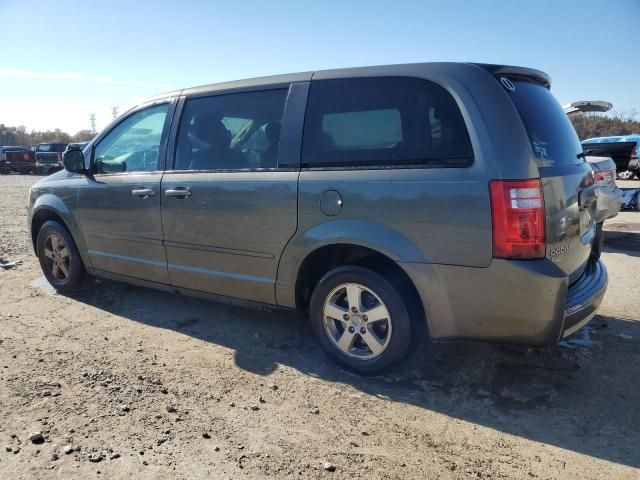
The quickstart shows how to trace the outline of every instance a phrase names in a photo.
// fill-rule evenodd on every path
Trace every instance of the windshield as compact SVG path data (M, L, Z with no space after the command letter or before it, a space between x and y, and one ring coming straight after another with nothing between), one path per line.
M541 85L525 81L514 81L515 89L509 94L519 113L529 137L534 154L542 167L578 164L583 161L579 156L582 152L582 147L574 128L564 111L556 99L548 89Z

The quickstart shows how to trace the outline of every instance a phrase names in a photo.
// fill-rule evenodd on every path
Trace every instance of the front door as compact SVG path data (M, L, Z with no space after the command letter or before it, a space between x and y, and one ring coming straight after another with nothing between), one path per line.
M297 189L298 169L281 167L292 149L282 148L281 135L285 105L289 89L287 85L282 88L238 93L230 93L186 98L177 136L174 170L165 173L162 183L162 214L169 273L173 285L194 290L270 303L276 302L274 290L279 258L286 244L295 232L297 224Z
M161 195L160 189L170 113L173 104L165 102L142 108L126 117L101 139L93 149L93 175L86 175L79 185L79 205L80 219L92 265L97 270L160 283L169 283L160 209Z

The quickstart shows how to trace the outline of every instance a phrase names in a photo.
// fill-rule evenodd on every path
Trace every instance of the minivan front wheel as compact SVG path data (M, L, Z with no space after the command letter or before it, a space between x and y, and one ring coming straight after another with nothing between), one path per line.
M73 239L65 227L55 221L48 221L43 224L38 233L37 242L37 253L42 270L48 282L57 290L61 292L66 292L76 289L81 282L84 272L83 263Z
M328 272L319 282L312 295L310 306L310 312L312 325L323 349L332 359L342 366L362 373L371 374L380 373L407 355L411 342L411 321L408 306L393 284L377 273L359 266L343 266Z

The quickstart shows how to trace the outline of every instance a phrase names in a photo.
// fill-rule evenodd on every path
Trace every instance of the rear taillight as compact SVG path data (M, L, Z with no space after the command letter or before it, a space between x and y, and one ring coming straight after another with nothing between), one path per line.
M57 153L57 160L60 161L62 160L62 156L61 153Z
M28 161L30 158L29 154L25 152L23 154L23 160Z
M545 220L544 201L541 183L540 179L528 179L526 180L494 180L490 182L490 189L493 231L493 258L528 259L545 258Z
M611 185L614 181L615 176L615 172L611 170L606 170L602 171L594 171L594 181L597 186L606 186Z
M631 157L638 157L638 147L636 143L636 146L633 147L631 153Z

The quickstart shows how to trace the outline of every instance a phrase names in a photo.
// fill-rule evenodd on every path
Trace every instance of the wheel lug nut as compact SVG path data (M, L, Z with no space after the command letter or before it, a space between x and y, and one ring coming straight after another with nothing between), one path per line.
M353 313L357 313L358 312L358 308L354 306L355 307L351 307L353 308L351 309Z
M355 331L354 327L352 326L351 325L348 329L348 330L350 333L354 333Z
M365 334L366 333L366 329L363 327L361 327L360 332L361 334Z
M363 315L362 319L366 322L368 319L367 315Z
M344 320L347 321L351 318L349 316L348 314L344 314L343 317Z

